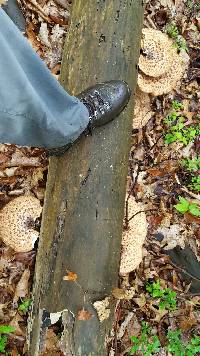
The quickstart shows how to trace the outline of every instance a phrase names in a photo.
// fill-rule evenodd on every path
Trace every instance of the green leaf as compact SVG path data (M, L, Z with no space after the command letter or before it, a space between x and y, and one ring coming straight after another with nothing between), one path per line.
M199 345L200 347L200 336L194 336L191 340L191 344L194 345Z
M32 299L26 299L19 305L18 310L26 313L28 310L30 306L32 301L30 300Z
M4 334L11 333L15 332L15 328L11 326L7 325L0 325L0 334Z
M187 170L192 171L196 171L200 169L200 156L197 157L192 159L186 158L184 159L180 162Z
M182 213L184 213L188 211L189 209L189 202L184 198L180 196L179 197L178 196L179 200L180 203L175 205L174 208L175 206L176 210Z
M131 338L130 338L133 343L138 343L139 341L139 339L135 336L131 336Z
M189 212L193 215L199 217L200 217L200 210L197 205L198 204L192 203L194 204L190 204L189 207Z
M138 352L139 346L137 345L133 346L132 346L130 351L130 355L134 355L137 350Z
M184 139L184 138L181 132L175 132L175 135L176 139L180 140Z
M0 352L5 352L5 348L7 343L8 338L5 336L0 336Z
M189 202L184 198L180 196L178 198L181 204L188 206L189 206Z
M162 301L160 302L159 303L159 309L161 310L165 310L165 303L166 302Z
M173 100L172 103L172 108L175 110L183 110L184 108L183 104L177 101L178 100Z
M174 206L176 209L176 210L182 213L184 213L188 211L189 207L189 206L190 205L186 206L182 204L177 204Z
M176 137L172 134L169 133L165 135L165 143L168 144L172 143L176 141Z

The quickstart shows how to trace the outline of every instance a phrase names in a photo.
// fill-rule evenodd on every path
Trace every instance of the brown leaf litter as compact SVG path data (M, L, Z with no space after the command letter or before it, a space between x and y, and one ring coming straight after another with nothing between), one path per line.
M187 104L185 115L191 123L199 119L199 16L195 5L191 11L184 1L156 0L146 2L146 8L140 60L139 87L136 96L135 116L129 164L130 184L128 188L129 200L125 216L125 228L123 236L122 257L121 266L125 266L119 287L113 290L113 295L117 300L115 314L116 320L113 333L114 337L110 339L109 349L115 356L128 355L130 351L130 337L134 335L140 337L141 322L145 320L154 328L154 333L158 335L163 346L166 341L165 330L169 327L173 328L180 327L189 334L196 328L200 320L198 296L189 296L189 287L164 252L165 247L189 244L198 257L200 253L199 234L199 222L187 214L183 218L174 210L173 205L177 202L176 197L184 192L175 175L180 173L179 161L184 157L192 157L200 145L197 141L185 148L176 142L170 146L164 144L163 136L166 129L163 120L171 111L171 100L177 100ZM30 298L30 288L33 272L35 250L16 253L2 243L0 247L0 315L1 323L16 326L16 334L9 338L8 346L12 356L26 352L25 341L25 328L27 315L18 314L18 305L26 298ZM59 75L63 46L70 17L71 1L63 0L50 1L44 0L19 0L27 22L26 36L37 52L46 63L54 75ZM2 208L13 201L13 196L31 196L43 203L47 173L48 163L43 149L23 148L12 145L0 145L0 203ZM178 293L178 309L173 319L170 314L157 309L145 288L146 282L159 280L163 287L170 287ZM171 46L172 41L166 34L166 25L174 20L188 44L189 50L187 55L179 52ZM43 355L61 355L56 326L48 329ZM84 308L77 315L78 320L89 320L94 316ZM74 272L63 277L75 281L76 277ZM156 238L156 234L165 236L160 243ZM184 191L186 197L193 199L188 192ZM137 233L141 226L142 233ZM104 308L108 314L109 307ZM131 213L130 204L134 207Z

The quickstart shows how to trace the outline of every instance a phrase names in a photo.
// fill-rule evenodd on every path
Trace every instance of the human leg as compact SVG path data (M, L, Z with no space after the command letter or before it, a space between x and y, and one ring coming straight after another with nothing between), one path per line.
M58 147L74 141L83 131L87 127L89 120L88 110L77 98L69 95L62 87L52 75L48 69L31 47L27 41L1 8L0 11L0 46L1 50L0 61L0 142L8 142L26 146L47 147Z
M126 83L122 81L113 81L97 85L84 91L76 97L70 96L62 87L52 75L45 65L16 27L1 8L0 10L0 45L2 52L0 59L0 142L7 142L25 146L46 147L53 154L53 149L59 149L61 147L60 153L64 152L80 135L88 129L88 125L92 128L103 125L115 118L123 109L127 103L130 97L130 91ZM56 154L60 151L56 150Z

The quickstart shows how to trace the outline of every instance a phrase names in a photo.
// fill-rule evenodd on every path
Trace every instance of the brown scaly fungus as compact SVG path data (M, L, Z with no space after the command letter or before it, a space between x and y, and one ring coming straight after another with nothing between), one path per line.
M17 252L27 252L33 249L35 242L40 234L35 230L35 221L40 215L42 211L42 208L38 199L32 196L20 196L11 201L1 210L0 215L0 239L7 245Z
M165 34L158 30L146 28L142 30L141 50L141 54L139 58L139 68L143 73L152 77L159 77L169 71L173 61L174 52L172 47L173 43L171 39Z
M119 275L124 276L137 268L141 262L143 256L142 252L143 246L147 233L147 225L146 216L144 212L143 213L144 209L141 203L137 203L131 195L128 200L128 219L134 216L129 223L129 228L123 232L122 241L121 261Z
M140 72L138 76L138 85L141 91L147 93L157 96L169 93L171 90L175 89L178 83L181 79L188 66L189 58L186 53L180 52L178 55L176 48L173 47L173 44L171 39L160 31L151 29L144 29L143 34L144 38L147 37L147 41L143 39L142 44L142 54L140 55L139 64ZM159 47L160 54L157 53L149 55L145 55L146 52L148 52L144 47L146 43L150 44L151 40L154 45L151 48L152 54L153 50L157 51ZM159 46L155 46L156 40L159 44ZM161 48L160 44L163 40L163 45ZM158 60L160 56L161 61ZM167 50L163 49L166 48Z
M150 118L152 117L153 113L151 110L150 101L149 95L145 93L141 92L139 88L137 88L135 96L135 100L134 113L133 126L132 124L133 129L139 129L146 125Z

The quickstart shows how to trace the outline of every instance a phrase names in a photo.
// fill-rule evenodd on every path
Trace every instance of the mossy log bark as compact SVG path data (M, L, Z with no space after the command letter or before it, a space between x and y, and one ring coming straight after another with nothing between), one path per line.
M111 295L112 288L117 285L124 206L128 156L129 152L133 113L132 101L127 108L118 118L108 125L95 131L92 135L82 139L67 152L62 158L50 158L48 178L40 240L38 250L35 273L35 281L33 295L34 300L32 315L29 323L30 335L30 355L39 355L42 348L45 329L50 324L49 313L62 312L64 355L106 355L106 337L111 327L113 319L113 313L101 324L92 303ZM71 18L71 25L67 37L62 64L61 83L69 92L75 94L95 83L113 79L124 79L134 91L136 84L137 63L139 54L143 9L141 0L75 0ZM94 316L88 320L77 320L77 313L84 308ZM64 281L63 277L69 271L74 271L78 277L77 281ZM50 314L55 318L58 314Z

